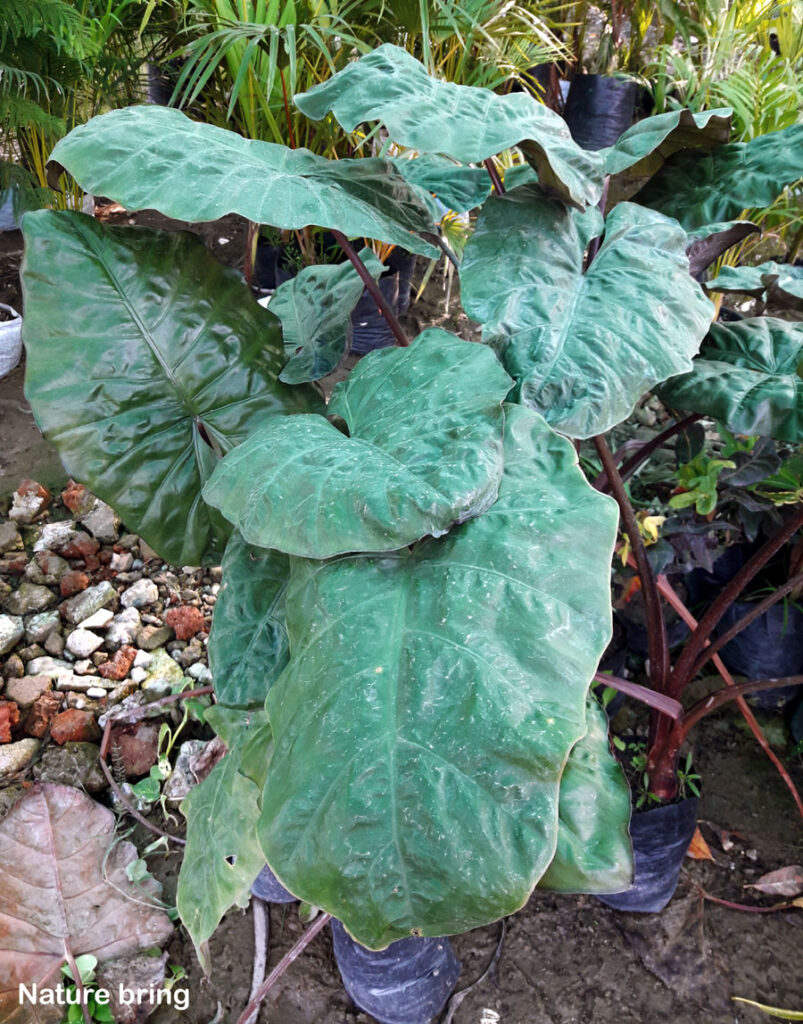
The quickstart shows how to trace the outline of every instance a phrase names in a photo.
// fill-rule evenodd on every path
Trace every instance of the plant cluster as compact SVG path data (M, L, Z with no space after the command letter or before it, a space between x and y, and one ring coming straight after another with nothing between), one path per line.
M654 723L647 754L648 789L664 801L677 795L679 749L695 720L745 689L730 689L684 715L677 698L716 645L702 649L735 589L716 601L672 668L654 574L606 432L627 418L647 390L658 387L672 407L718 417L732 429L800 441L802 328L769 318L713 326L714 306L694 276L753 228L738 219L745 206L770 203L799 171L803 128L795 127L746 143L726 143L730 111L672 112L641 121L604 152L587 152L574 143L562 119L524 93L505 95L441 81L401 48L384 44L293 101L314 122L333 116L345 132L378 122L397 144L449 160L435 165L446 188L454 165L469 170L515 145L527 163L484 201L459 267L462 307L483 329L483 345L432 327L408 340L349 239L368 238L430 256L440 253L430 190L386 158L326 160L307 151L248 139L165 108L133 107L96 117L59 142L51 157L90 192L192 222L234 213L281 230L330 230L392 325L400 345L368 354L324 405L314 384L347 340L332 329L358 295L343 270L312 266L279 315L258 306L238 275L222 268L192 236L106 226L78 213L38 212L25 216L26 392L43 433L56 445L70 474L106 501L168 561L224 564L209 646L217 703L205 715L229 752L184 804L189 837L178 889L178 910L200 950L227 908L242 899L265 861L294 895L337 916L360 942L374 949L407 935L444 935L487 923L522 907L536 885L568 893L625 889L631 878L628 787L609 749L606 718L588 691L611 630L609 571L621 512L647 602ZM737 575L737 590L803 523L797 506L759 558ZM607 478L591 488L578 464L574 443L592 439ZM285 361L305 351L288 375Z

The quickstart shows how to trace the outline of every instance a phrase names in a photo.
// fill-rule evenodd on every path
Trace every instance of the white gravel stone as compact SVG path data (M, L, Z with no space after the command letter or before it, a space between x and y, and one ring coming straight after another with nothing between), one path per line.
M94 674L95 668L94 664L91 659L87 658L76 662L74 665L74 670L75 674L83 676L91 674Z
M138 668L142 667L147 668L150 664L152 660L152 655L150 652L143 650L138 650L133 663L134 667Z
M91 686L86 691L87 698L96 699L101 699L107 696L107 692L104 688L96 686Z
M148 670L144 667L137 667L132 669L129 675L132 680L138 684L144 681L148 675Z
M114 649L125 644L132 644L141 625L141 618L136 608L130 607L117 614L109 626L106 635L106 648Z
M39 741L35 739L24 739L17 742L0 745L0 779L10 776L23 769L30 763L39 748Z
M32 616L28 621L26 627L26 639L31 643L40 643L44 641L55 631L59 629L61 622L60 613L55 610L38 613Z
M202 685L211 685L213 681L212 673L207 666L199 662L190 666L187 670L187 674L196 681Z
M109 543L116 541L119 530L120 522L112 508L97 498L92 508L86 515L80 517L80 523L99 541Z
M132 607L137 609L148 606L154 603L158 600L158 586L150 580L142 578L121 594L121 602L124 607L128 608Z
M25 672L29 675L44 675L54 679L66 673L72 674L72 665L65 660L48 656L43 656L34 659L27 663Z
M23 636L25 631L22 617L7 615L0 615L0 655L4 654L11 650Z
M44 550L50 550L57 551L68 544L76 536L77 530L74 524L69 521L45 524L42 529L34 545L34 553Z
M66 649L80 659L85 659L90 657L103 643L103 638L87 629L78 628L69 635L66 642Z
M114 620L114 613L107 608L103 608L79 623L79 628L84 629L104 629Z

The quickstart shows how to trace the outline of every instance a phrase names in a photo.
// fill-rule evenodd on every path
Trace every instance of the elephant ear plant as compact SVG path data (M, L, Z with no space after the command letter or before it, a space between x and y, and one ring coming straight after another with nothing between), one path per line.
M371 238L433 256L440 248L429 195L383 158L333 162L193 122L174 110L136 107L103 115L70 133L51 156L89 191L192 222L233 212L274 227L331 229L390 322L400 345L368 354L324 406L310 380L320 375L321 351L310 338L327 335L331 302L357 302L345 270L311 278L276 314L259 308L233 271L223 270L192 237L104 227L79 214L35 213L25 218L27 393L43 431L59 448L69 471L117 509L166 559L223 561L223 581L208 646L217 702L207 715L229 752L186 800L187 846L178 891L178 908L200 952L226 909L243 900L265 861L291 893L337 916L358 941L375 950L407 935L441 936L489 923L522 907L536 885L566 892L615 892L628 887L632 874L627 787L609 750L605 717L588 690L611 633L609 573L618 520L617 505L586 482L571 439L599 436L630 413L646 388L689 371L714 309L689 272L686 233L674 219L632 202L616 206L606 219L597 207L605 187L605 156L578 149L561 119L525 95L507 96L438 82L395 47L382 47L296 101L304 114L321 119L331 110L346 126L381 119L394 141L464 164L482 163L506 146L519 145L536 179L506 195L492 165L497 194L486 201L460 271L465 307L483 326L485 346L433 327L408 340L348 238ZM300 357L282 372L281 332L300 343ZM648 693L648 700L677 718L678 702ZM683 144L698 145L705 124L685 131ZM678 126L662 122L651 137L662 143ZM628 159L642 159L650 148L642 140Z

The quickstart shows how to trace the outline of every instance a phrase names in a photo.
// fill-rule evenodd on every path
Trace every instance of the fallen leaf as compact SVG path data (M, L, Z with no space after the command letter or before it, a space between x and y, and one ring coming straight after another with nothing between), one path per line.
M135 888L126 876L126 867L139 856L131 842L115 842L115 816L78 789L47 783L34 786L15 805L0 824L0 863L3 867L0 888L0 1019L6 1024L46 1024L63 1018L63 1007L19 1002L19 984L53 990L60 979L60 968L68 951L74 956L91 954L103 961L165 944L174 929L167 915L146 901L159 892L159 885L150 877Z
M764 875L754 883L746 884L744 888L753 888L763 893L791 897L795 897L803 893L803 866L797 865L791 865L776 870Z
M732 997L733 1000L753 1006L762 1011L774 1017L789 1021L803 1021L803 1011L798 1011L786 1010L774 1007L768 1006L752 1000L740 997Z
M686 854L687 857L697 860L714 860L711 851L698 826L695 831Z

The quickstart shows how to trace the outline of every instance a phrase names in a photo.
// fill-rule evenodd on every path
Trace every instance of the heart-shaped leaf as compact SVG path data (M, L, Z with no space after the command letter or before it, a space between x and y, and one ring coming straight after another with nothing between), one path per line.
M239 448L222 460L204 491L204 498L234 523L249 543L305 557L324 558L351 551L384 551L398 549L426 535L441 536L455 523L480 514L495 500L502 473L503 401L512 383L490 350L433 327L419 335L409 347L379 350L369 354L333 393L328 412L343 419L349 430L348 438L321 416L275 418L253 432Z
M293 894L339 916L357 941L375 949L410 934L441 935L480 926L521 908L553 857L557 841L559 783L570 750L586 730L586 692L610 633L609 561L619 519L615 505L590 487L578 467L574 448L528 409L506 405L504 478L494 507L442 537L385 555L348 555L324 562L294 559L286 606L292 660L266 698L275 744L264 792L259 837L271 868Z
M225 732L229 750L204 780L191 790L180 806L187 820L186 844L177 886L177 905L182 921L194 942L199 959L206 970L209 966L204 946L229 907L247 902L250 887L266 862L256 836L260 794L270 753L271 733L264 711L242 713L235 718L229 714ZM207 712L207 721L216 729L218 708Z
M283 359L278 320L256 303L238 274L221 266L194 235L125 227L109 228L82 214L38 211L24 217L26 249L22 275L26 299L24 337L27 353L26 394L43 435L56 446L69 474L115 508L129 529L137 531L163 558L179 565L219 561L230 530L226 522L202 501L201 488L221 454L237 445L264 415L315 410L323 405L312 387L290 388L276 381Z
M769 206L786 186L800 178L803 165L803 123L744 142L730 143L708 153L692 150L677 153L669 159L661 170L637 196L637 201L676 219L688 230L715 223L738 218L744 210Z
M667 382L658 390L662 400L674 408L691 411L714 417L734 432L750 435L765 435L792 442L803 441L803 380L799 374L803 365L803 325L763 316L730 324L713 324L698 359L694 361L692 371Z
M86 191L111 198L129 209L155 209L170 217L191 222L215 220L229 213L237 213L254 222L291 230L313 225L396 244L418 253L437 257L439 250L419 236L437 231L426 204L389 161L383 159L327 160L304 149L290 149L273 143L251 140L213 125L193 121L177 110L154 105L128 107L95 117L58 142L51 155L51 161L69 171Z
M588 732L572 749L560 783L558 840L555 856L538 884L539 888L567 893L611 893L623 891L631 885L633 876L633 855L628 829L631 811L630 791L621 766L610 752L607 715L595 698L589 696L587 711Z
M340 264L316 265L304 268L294 277L279 286L270 300L270 310L281 320L285 352L290 359L279 376L284 383L295 384L317 380L330 373L337 367L347 348L350 315L363 293L364 285L357 272L350 262ZM358 255L373 277L377 280L386 268L367 246Z
M327 80L293 99L305 115L318 121L331 112L345 131L352 131L359 123L377 120L384 124L392 141L424 153L444 154L466 164L477 163L512 146L519 146L537 170L542 187L580 209L599 200L603 182L603 156L584 150L573 141L565 120L524 92L499 95L487 89L464 86L431 77L421 63L398 46L384 44L349 65Z
M803 267L769 261L756 266L722 267L718 275L705 283L706 290L710 292L732 292L748 294L760 297L766 294L774 305L788 305L793 307L803 305Z
M208 645L209 664L213 675L216 696L219 703L230 707L262 707L269 687L287 664L289 650L284 615L285 592L289 573L288 557L280 552L249 546L236 529L226 547L222 565L222 585L216 601Z
M615 207L605 222L596 208L581 214L546 197L538 186L528 185L486 201L460 267L461 297L467 314L483 324L483 339L494 347L507 371L517 380L519 400L540 412L554 428L570 436L583 438L604 432L630 414L639 398L657 382L688 369L710 322L714 308L688 273L685 233L672 220L628 202ZM603 242L590 268L584 273L584 257L589 241L604 231ZM499 277L498 266L505 266L505 276Z
M135 846L116 837L116 816L79 790L49 783L30 789L0 823L0 861L4 866L0 896L0 1018L7 1024L42 1024L63 1018L64 1007L20 1002L20 984L52 990L58 982L67 951L75 957L90 954L100 961L127 956L167 942L174 929L168 917L155 903L149 906L148 895L156 899L161 888L148 875L135 886L129 879L126 870L138 857Z

